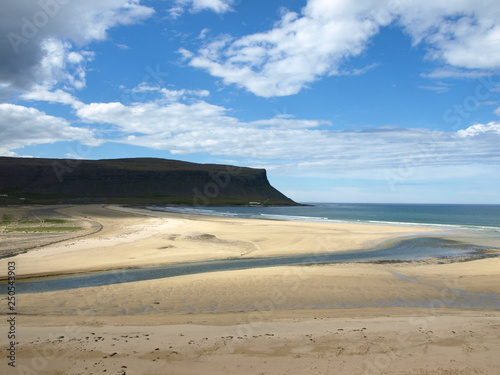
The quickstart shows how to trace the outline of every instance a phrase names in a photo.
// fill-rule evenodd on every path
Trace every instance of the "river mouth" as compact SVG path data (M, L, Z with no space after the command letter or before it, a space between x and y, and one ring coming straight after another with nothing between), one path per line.
M170 264L157 266L129 268L70 275L47 277L43 277L17 281L17 293L37 293L66 290L165 278L203 273L280 266L302 266L326 264L362 262L377 263L415 261L431 258L445 259L453 261L470 260L499 255L498 253L484 253L485 247L442 238L430 237L419 237L402 240L384 246L380 245L372 249L287 256L254 258L239 258Z

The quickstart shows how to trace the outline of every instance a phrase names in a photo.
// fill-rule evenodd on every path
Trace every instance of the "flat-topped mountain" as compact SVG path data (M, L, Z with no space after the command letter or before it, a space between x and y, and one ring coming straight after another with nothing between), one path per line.
M180 161L154 158L137 158L94 160L48 159L0 157L0 203L17 203L21 200L36 203L77 203L94 202L129 203L183 204L192 205L246 205L253 204L276 205L298 205L296 203L271 186L267 178L266 170L215 164L199 164Z

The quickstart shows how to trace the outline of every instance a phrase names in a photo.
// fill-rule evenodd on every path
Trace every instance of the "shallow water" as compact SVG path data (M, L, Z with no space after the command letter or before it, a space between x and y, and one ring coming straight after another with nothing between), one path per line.
M90 287L164 278L201 273L278 266L323 264L357 262L372 262L417 260L429 258L478 257L483 256L479 252L483 247L442 238L428 237L418 237L399 241L384 247L380 246L366 250L347 251L330 253L259 258L241 258L172 264L150 267L132 268L75 275L54 277L47 277L23 281L19 280L17 284L17 293L34 293Z
M449 228L465 228L477 230L482 232L489 231L500 233L500 205L418 204L358 204L336 203L312 203L307 206L273 207L259 206L243 207L166 207L160 206L150 207L150 209L170 212L227 217L253 218L273 220L284 220L318 222L376 223L380 224L425 226Z

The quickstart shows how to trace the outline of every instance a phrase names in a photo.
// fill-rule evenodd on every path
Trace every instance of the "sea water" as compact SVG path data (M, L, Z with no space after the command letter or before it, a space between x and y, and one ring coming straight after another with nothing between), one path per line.
M339 203L304 203L304 206L271 207L259 206L224 207L164 207L160 206L148 207L151 209L190 214L211 215L215 216L278 220L288 220L318 222L336 222L426 226L451 227L500 232L500 205L450 204L361 204Z

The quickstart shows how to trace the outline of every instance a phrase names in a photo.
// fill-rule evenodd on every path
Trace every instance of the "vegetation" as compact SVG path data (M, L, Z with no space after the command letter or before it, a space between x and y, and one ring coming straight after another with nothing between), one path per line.
M82 227L63 225L69 223L69 220L61 219L54 219L34 217L24 217L16 218L13 214L2 214L0 224L6 232L61 232L76 231L82 229Z
M57 232L76 231L82 229L81 227L73 227L43 226L39 226L37 227L17 227L9 228L8 227L7 232Z
M13 215L9 214L3 214L2 218L2 222L1 220L0 225L7 225L13 222L14 220L14 219Z

